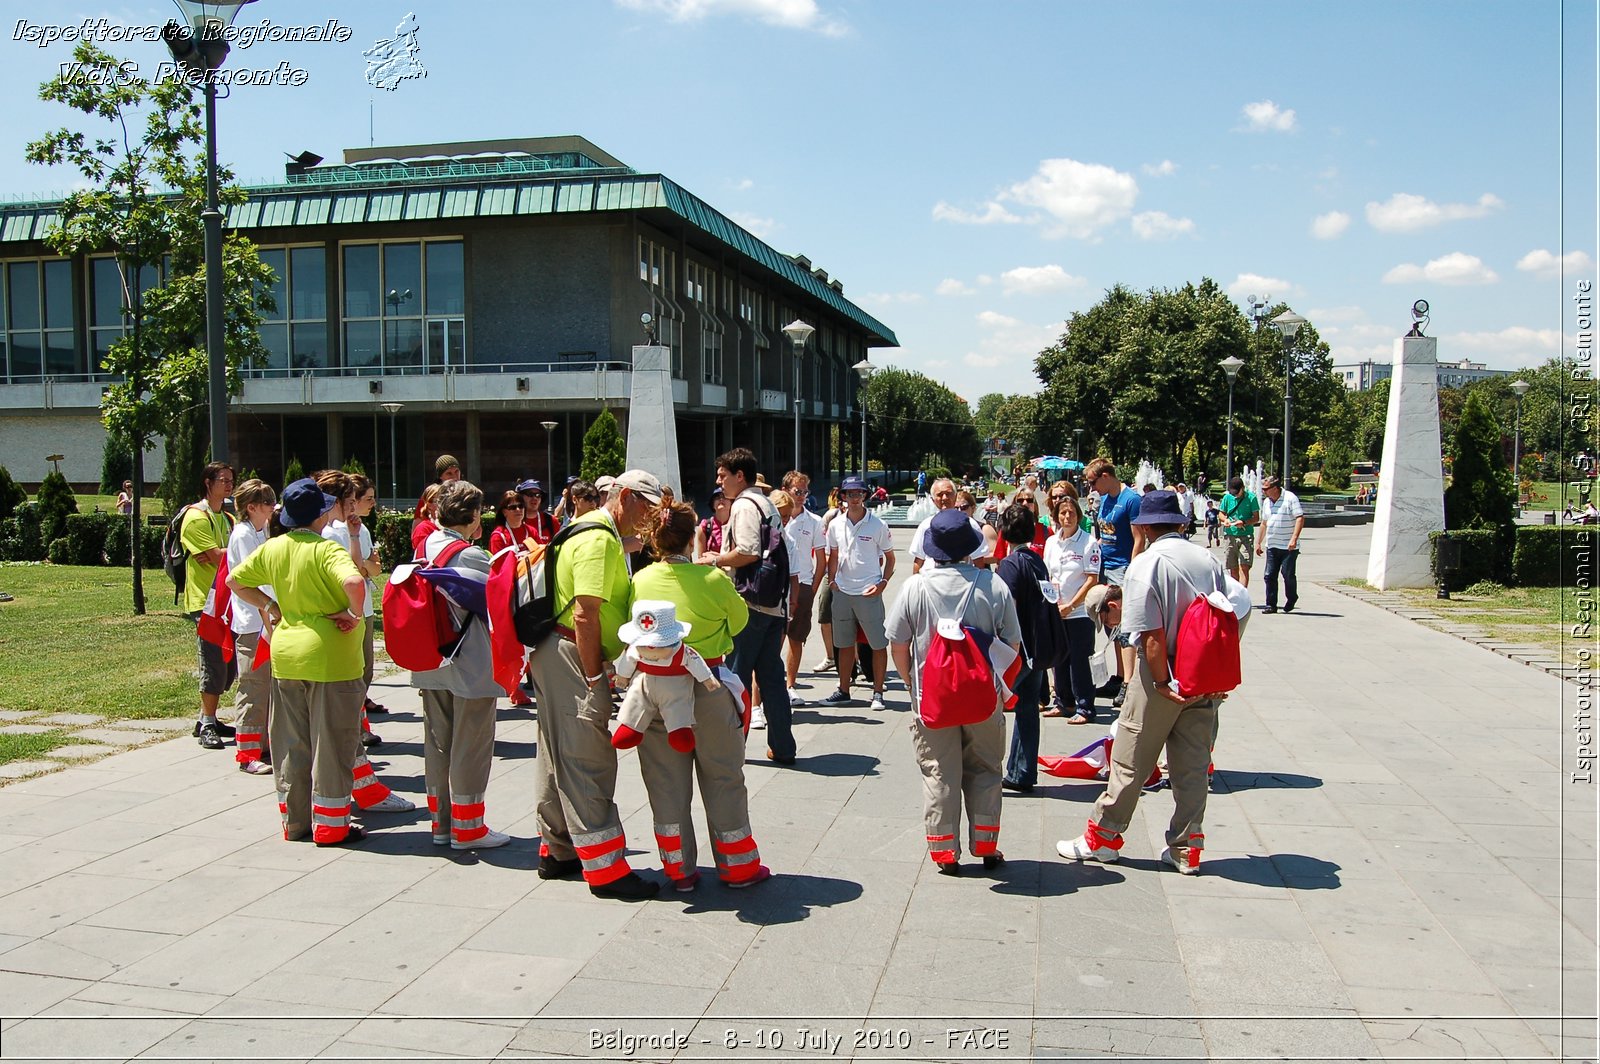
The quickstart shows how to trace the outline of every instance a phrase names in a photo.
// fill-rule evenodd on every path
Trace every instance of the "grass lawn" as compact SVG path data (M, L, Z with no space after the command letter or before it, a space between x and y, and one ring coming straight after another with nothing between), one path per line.
M22 711L92 712L111 719L180 717L194 713L197 708L195 628L171 603L172 584L160 570L143 574L149 611L144 617L132 616L131 569L9 564L0 567L0 590L14 596L14 601L0 604L0 708Z
M64 746L80 743L65 729L54 729L49 731L29 734L0 734L0 765L15 761L32 759Z
M1523 508L1530 510L1548 510L1561 511L1569 501L1577 508L1581 509L1589 499L1595 498L1596 487L1595 482L1572 484L1564 482L1554 482L1536 481L1533 485L1530 501ZM1586 497L1581 491L1585 487L1589 488L1589 493Z
M1573 625L1577 623L1579 588L1508 588L1490 584L1479 584L1468 590L1452 591L1450 600L1439 600L1434 589L1402 589L1398 592L1414 607L1431 611L1456 623L1481 628L1492 640L1515 644L1548 647L1566 664L1580 664L1579 652L1595 653L1595 637L1573 636ZM1344 580L1351 585L1370 587L1362 580Z

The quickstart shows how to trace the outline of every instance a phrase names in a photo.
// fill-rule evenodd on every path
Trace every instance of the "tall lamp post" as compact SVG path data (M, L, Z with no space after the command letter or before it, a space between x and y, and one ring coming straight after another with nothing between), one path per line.
M862 481L866 484L868 463L866 455L867 425L866 388L871 378L877 371L878 367L872 365L865 357L852 367L860 378L861 386L858 392L861 417L860 474Z
M1510 386L1516 397L1516 405L1515 428L1513 458L1513 490L1519 506L1521 497L1520 484L1520 424L1523 398L1531 386L1528 382L1519 379L1512 382Z
M1271 453L1276 454L1278 436L1283 430L1275 426L1268 429L1272 439L1272 444ZM1280 465L1278 472L1280 479L1284 479L1284 474L1283 467Z
M1073 430L1074 436L1074 460L1081 463L1081 436L1084 432L1084 428L1076 428Z
M551 420L541 421L541 423L547 434L547 462L546 499L550 498L550 493L554 492L553 469L553 432L558 426L558 422Z
M811 325L797 318L786 326L782 330L792 343L795 355L794 393L793 397L794 413L794 469L801 469L801 385L803 352L807 342L815 330Z
M385 402L379 406L385 412L390 415L391 427L391 496L397 503L399 499L397 488L397 466L396 425L397 415L403 407L403 404L396 402Z
M230 49L224 34L244 5L254 0L174 0L187 25L169 20L161 34L175 62L186 71L200 75L204 91L206 151L205 172L206 203L201 215L204 231L205 288L209 418L212 460L222 462L228 461L227 386L222 266L222 220L217 185L216 114L216 85L213 75L222 65Z
M1237 357L1231 355L1219 362L1227 377L1229 390L1225 475L1224 486L1230 481L1233 475L1234 390L1236 379L1245 362Z
M1296 335L1307 320L1289 309L1272 319L1272 323L1282 334L1284 341L1284 365L1285 373L1283 441L1282 462L1279 475L1286 484L1292 480L1291 466L1292 386L1293 344Z

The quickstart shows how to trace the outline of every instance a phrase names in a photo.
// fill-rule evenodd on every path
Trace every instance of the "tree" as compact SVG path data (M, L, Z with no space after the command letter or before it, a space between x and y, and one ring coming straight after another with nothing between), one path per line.
M874 375L865 388L865 402L869 417L868 439L869 450L880 458L886 469L913 469L942 464L952 469L971 469L981 458L982 446L969 406L950 389L918 372L889 367Z
M27 502L27 492L20 484L16 483L5 466L0 465L0 520L14 517L17 507Z
M41 535L43 543L47 545L64 534L67 515L79 512L74 493L65 476L58 471L53 470L42 479L35 498L40 517Z
M1488 529L1498 533L1494 557L1502 563L1497 567L1502 574L1508 569L1515 536L1513 487L1502 447L1501 430L1488 406L1478 394L1469 394L1463 407L1453 442L1452 482L1444 495L1446 529Z
M584 435L580 468L580 477L592 483L602 476L617 476L626 470L626 446L617 421L608 409L603 408Z
M102 465L99 488L101 494L114 494L120 492L123 482L131 479L133 471L133 456L126 441L108 433L103 446Z
M998 428L998 412L1012 397L999 393L988 393L980 397L973 418L975 427L982 438L987 440L1004 434Z
M117 263L128 332L113 343L100 368L115 376L102 401L102 419L108 433L128 445L133 457L134 504L130 517L134 613L144 613L139 505L145 484L144 458L156 439L177 432L181 437L203 419L208 365L205 343L203 231L198 221L205 199L203 128L191 84L180 77L151 82L129 74L119 60L86 41L74 47L72 63L40 87L40 98L64 105L110 127L95 138L64 126L27 145L26 158L37 165L75 167L80 187L65 198L44 242L63 257L110 251ZM223 248L225 341L230 395L240 391L239 366L266 355L258 333L261 311L274 309L269 290L274 277L245 237L229 234ZM182 437L169 446L169 483L194 491L203 444L185 447ZM242 204L247 196L224 167L218 170L219 197L224 208Z

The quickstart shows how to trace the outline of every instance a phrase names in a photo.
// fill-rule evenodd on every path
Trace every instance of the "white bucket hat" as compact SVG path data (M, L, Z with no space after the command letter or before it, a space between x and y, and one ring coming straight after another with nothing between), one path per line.
M692 629L691 623L677 620L675 604L667 601L653 600L639 600L632 605L632 619L618 628L620 638L630 644L657 647L669 646L685 639Z

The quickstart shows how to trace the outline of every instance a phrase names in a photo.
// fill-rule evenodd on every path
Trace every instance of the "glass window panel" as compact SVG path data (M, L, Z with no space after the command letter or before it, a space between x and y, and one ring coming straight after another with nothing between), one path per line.
M290 250L291 274L291 316L296 319L327 319L326 279L326 255L324 247L297 247Z
M319 369L328 367L331 363L328 354L328 331L326 323L311 323L292 325L292 366L297 369Z
M49 331L44 334L46 346L46 373L61 376L82 373L71 331Z
M45 284L45 327L50 328L71 328L73 324L72 289L72 265L68 259L47 260L43 263Z
M12 371L9 365L10 346L7 341L7 334L0 331L0 373L4 373L9 375Z
M392 319L385 322L385 366L397 368L420 367L423 361L422 339L423 337L421 319Z
M36 329L40 326L39 287L40 281L37 261L23 261L8 264L10 327L14 329ZM37 338L33 349L37 351Z
M426 314L464 314L464 255L462 241L444 242L431 242L426 245L427 265L427 299Z
M382 334L380 322L376 321L347 322L344 327L344 366L359 369L379 366L381 362Z
M383 283L386 305L384 315L402 317L420 315L420 301L422 297L421 270L421 246L417 243L396 243L383 245L384 266Z
M344 315L348 317L379 317L383 307L381 286L379 278L377 245L350 245L343 248ZM376 349L376 336L372 345Z
M93 346L94 363L90 372L102 373L106 372L104 368L106 360L109 356L111 346L119 337L119 330L107 329L99 329L91 332L91 342Z
M465 334L464 323L461 319L444 319L428 321L428 368L430 372L439 372L447 365L458 370L465 365L464 344Z
M282 370L288 366L288 348L289 328L287 324L279 323L266 323L259 328L259 336L267 352L265 360L257 363L254 368L261 370Z
M36 332L11 333L11 374L16 377L38 377L41 373L40 333Z
M96 258L91 261L92 297L92 315L90 325L95 326L121 326L123 318L123 297L118 264L114 258Z
M280 248L258 249L259 259L273 271L275 278L269 289L275 304L276 310L263 312L263 318L268 321L282 321L288 316L288 306L286 298L287 268L287 255L285 249Z

